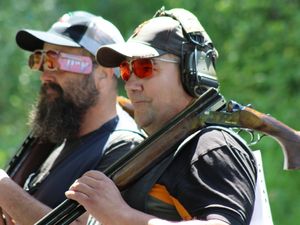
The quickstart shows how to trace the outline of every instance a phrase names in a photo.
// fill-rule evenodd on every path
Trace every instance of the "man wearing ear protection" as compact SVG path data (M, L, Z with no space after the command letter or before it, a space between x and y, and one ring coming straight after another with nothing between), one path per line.
M76 181L66 193L68 198L78 201L94 217L89 220L89 225L100 223L107 225L119 224L126 225L167 225L171 224L194 225L242 225L250 223L255 197L255 186L257 173L255 161L251 151L243 140L231 131L221 127L207 126L186 139L184 145L178 140L175 158L165 165L158 164L121 194L111 180L102 173L97 171L90 171ZM144 129L147 134L151 135L157 131L189 105L193 100L210 87L218 87L214 66L217 54L212 42L196 17L188 11L183 9L174 9L167 11L162 9L151 19L138 26L133 34L126 43L107 45L100 48L97 53L97 59L100 64L107 67L119 66L122 78L125 82L125 88L134 108L134 117L139 126Z
M111 23L101 17L82 11L77 11L64 14L48 31L43 31L24 29L17 32L16 41L20 48L31 52L28 59L28 64L31 69L37 70L41 81L41 88L37 103L31 114L30 120L33 136L38 139L40 143L50 143L54 146L48 158L19 185L12 180L2 169L0 173L0 205L5 215L6 224L14 223L27 225L33 224L65 199L65 192L75 180L89 170L99 168L105 168L118 158L143 140L134 121L117 103L117 79L119 75L117 70L99 65L95 62L95 56L97 49L103 45L124 42L119 30ZM76 223L86 224L86 218L81 217ZM44 149L39 149L42 154ZM24 190L19 186L23 186Z

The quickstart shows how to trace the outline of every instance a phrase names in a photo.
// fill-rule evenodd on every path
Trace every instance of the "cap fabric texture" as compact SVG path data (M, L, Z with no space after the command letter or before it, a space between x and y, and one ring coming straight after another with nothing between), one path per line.
M147 58L156 57L167 53L171 53L180 57L182 53L186 52L187 50L191 48L183 34L182 28L179 22L171 17L165 16L159 16L151 19L143 23L135 29L133 34L126 43L118 44L114 44L106 46L102 46L98 51L96 56L97 60L101 65L109 67L113 67L118 66L126 57L133 58ZM183 45L183 43L187 43L187 45Z
M37 49L42 49L45 42L47 43L71 47L82 47L94 55L96 55L97 50L103 45L118 43L123 43L124 40L118 29L111 23L103 18L84 11L76 11L74 12L66 13L55 23L51 27L48 31L42 31L26 29L23 29L17 32L16 39L17 44L24 50L33 51Z

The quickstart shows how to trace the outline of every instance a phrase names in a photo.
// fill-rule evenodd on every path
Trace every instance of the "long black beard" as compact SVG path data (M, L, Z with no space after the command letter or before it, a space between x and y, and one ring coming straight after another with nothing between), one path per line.
M38 137L42 141L54 143L62 143L64 139L71 139L78 136L83 119L88 109L96 103L99 93L95 86L95 83L89 79L83 80L85 81L69 83L64 91L58 84L52 83L45 84L41 87L40 96L36 106L31 113L29 123L35 136ZM50 87L52 94L48 94L47 91Z

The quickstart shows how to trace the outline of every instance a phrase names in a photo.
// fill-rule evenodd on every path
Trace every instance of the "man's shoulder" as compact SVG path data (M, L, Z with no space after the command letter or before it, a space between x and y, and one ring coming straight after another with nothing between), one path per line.
M105 148L107 153L119 148L130 148L130 149L142 142L145 138L145 134L140 130L132 117L126 112L121 108L118 108L117 113L118 118L118 122L114 130L110 135L107 141Z
M118 108L117 109L118 123L112 135L126 140L132 138L139 140L143 140L145 137L145 133L140 129L138 127L136 123L132 117L125 111L120 107Z
M187 144L187 148L191 148L192 144L194 147L192 148L198 152L196 154L204 155L209 152L220 149L228 148L232 148L239 151L246 152L251 154L251 150L245 140L240 137L236 132L230 129L224 127L216 126L208 126L196 132L185 139L182 145L183 147Z
M116 129L116 130L121 129L125 130L126 128L129 131L136 131L140 132L140 130L137 125L133 118L124 110L123 110L121 106L117 105L117 109L118 123Z
M248 146L245 140L240 137L236 132L231 129L225 127L217 126L208 126L200 131L198 138L199 136L198 142L209 144L212 149L224 146L228 146L228 145L232 146L236 146L237 145L248 149Z

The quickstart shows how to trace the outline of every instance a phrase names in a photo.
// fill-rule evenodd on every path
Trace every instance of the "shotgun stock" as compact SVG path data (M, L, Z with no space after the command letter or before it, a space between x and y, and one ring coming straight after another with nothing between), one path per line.
M283 167L285 170L300 169L300 132L295 130L283 123L279 121L271 116L257 111L252 108L241 105L233 101L229 101L227 104L227 108L225 111L217 112L209 111L205 116L205 120L207 124L213 124L220 125L228 127L238 127L245 128L261 132L271 137L277 141L280 145L282 149L284 156L284 163Z
M280 145L282 149L284 156L284 163L283 167L285 170L294 169L300 169L300 132L295 130L272 117L254 110L246 106L240 113L240 122L241 126L245 127L262 132L268 135L276 140Z
M113 164L104 171L103 172L114 181L120 190L123 190L140 176L161 160L167 155L177 150L173 148L178 142L205 125L205 121L201 119L203 114L208 111L215 111L225 106L225 101L223 98L215 89L211 88L184 110L169 122L165 127L146 139L134 149ZM75 201L67 199L34 225L65 225L69 224L86 211L86 210Z
M132 105L130 100L128 98L121 96L117 96L117 101L119 104L123 109L124 110L132 117L134 117L134 110L133 105Z

